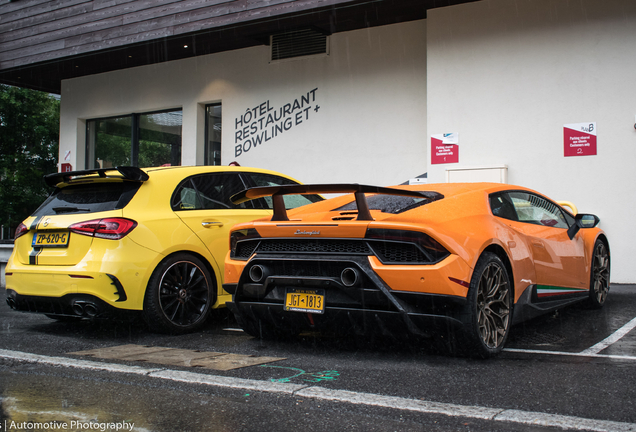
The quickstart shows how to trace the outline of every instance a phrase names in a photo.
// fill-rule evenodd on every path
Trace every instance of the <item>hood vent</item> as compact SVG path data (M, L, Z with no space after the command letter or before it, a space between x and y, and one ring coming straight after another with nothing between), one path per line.
M274 61L319 54L328 54L328 50L327 35L314 29L303 29L276 34L271 36L271 60Z

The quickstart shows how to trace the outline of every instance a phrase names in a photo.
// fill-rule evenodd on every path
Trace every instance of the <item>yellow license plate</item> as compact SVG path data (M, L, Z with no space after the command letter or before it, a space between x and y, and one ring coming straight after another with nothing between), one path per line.
M324 313L324 298L325 300L324 290L294 289L287 289L286 293L285 308L286 311L304 312L313 313Z
M35 247L67 247L69 241L70 233L66 231L58 231L56 232L36 232L33 237L32 246Z

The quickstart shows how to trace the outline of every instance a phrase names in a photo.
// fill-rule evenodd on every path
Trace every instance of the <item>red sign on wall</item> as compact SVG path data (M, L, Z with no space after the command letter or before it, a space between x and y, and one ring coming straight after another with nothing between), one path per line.
M564 125L564 156L580 156L597 155L597 141L596 122L589 122L587 123L568 124Z
M459 163L458 133L446 133L442 134L431 135L431 164Z
M72 165L69 163L62 163L61 166L61 172L71 172L72 170Z

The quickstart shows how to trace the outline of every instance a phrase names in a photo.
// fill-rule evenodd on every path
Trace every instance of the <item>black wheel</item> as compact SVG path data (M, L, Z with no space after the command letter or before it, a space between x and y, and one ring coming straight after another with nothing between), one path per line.
M595 243L591 265L589 304L594 308L598 309L604 306L610 287L609 285L610 275L610 257L608 249L606 245L603 241L597 239Z
M465 349L469 355L484 358L489 358L499 353L503 348L511 327L513 296L513 291L508 273L504 264L498 256L489 252L485 252L478 261L471 281L467 297L467 303L462 314L462 319L464 326Z
M215 286L210 272L201 260L189 254L181 253L172 256L160 263L154 271L149 281L144 301L143 317L152 331L164 333L183 333L195 330L203 325L209 315L211 306L215 303L216 297L213 287Z

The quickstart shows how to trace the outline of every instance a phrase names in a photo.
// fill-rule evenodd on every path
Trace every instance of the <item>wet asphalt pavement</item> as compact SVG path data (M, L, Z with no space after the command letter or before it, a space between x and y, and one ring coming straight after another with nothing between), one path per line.
M289 430L446 431L632 430L636 431L636 330L628 326L636 317L636 285L613 285L606 306L599 311L577 305L514 327L504 352L496 359L478 360L446 355L424 343L411 344L383 339L372 340L306 335L292 341L259 341L239 331L231 315L218 312L202 332L179 336L151 335L141 322L111 323L60 323L38 315L18 313L0 305L0 430L30 430L18 426L67 426L67 430L96 430L101 424L106 431L109 424L138 431L284 431ZM116 359L104 359L69 353L130 344L144 346L284 358L274 362L227 370L219 370ZM465 408L501 411L505 414L532 413L538 420L568 415L560 426L547 427L504 419L490 420ZM122 365L121 371L96 370L53 362L20 361L7 354L15 351L99 365ZM451 410L448 415L406 409L401 403L438 403ZM228 387L205 383L205 377L239 384ZM335 398L310 396L315 391L333 391ZM173 371L184 371L190 380L177 380ZM272 382L292 391L267 389ZM341 399L348 396L364 399L360 404ZM142 373L129 372L141 367Z

